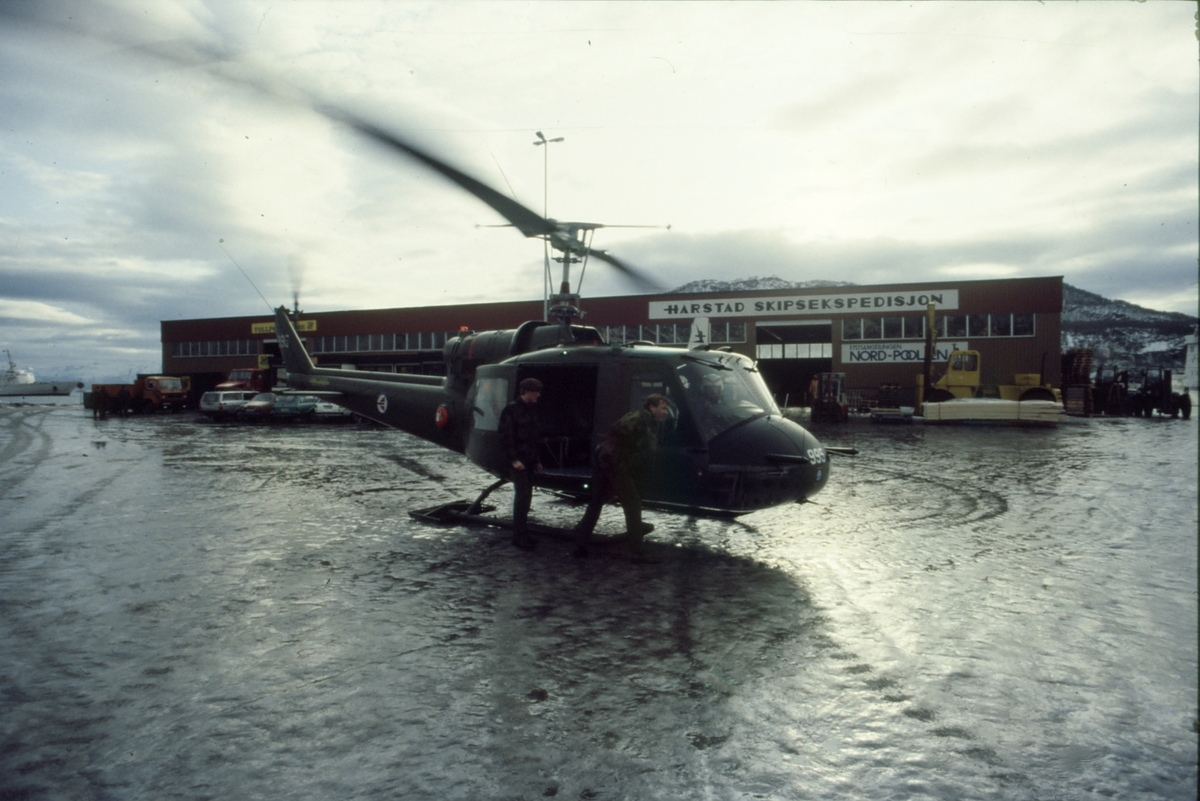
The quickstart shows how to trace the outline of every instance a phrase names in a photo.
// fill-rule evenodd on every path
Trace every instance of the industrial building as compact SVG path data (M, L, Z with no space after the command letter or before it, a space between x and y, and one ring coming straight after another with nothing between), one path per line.
M928 304L935 306L938 362L943 365L954 348L980 351L983 384L1009 384L1016 373L1041 373L1045 382L1060 384L1062 276L1050 277L698 293L680 293L584 298L585 324L596 327L609 343L648 342L685 348L693 319L708 319L710 344L754 357L781 405L801 403L814 373L843 372L847 389L860 397L875 398L884 391L890 403L911 404L922 368ZM367 310L301 313L299 330L317 364L393 372L441 373L443 345L462 330L514 329L526 320L544 318L543 300ZM279 364L272 317L266 316L162 321L163 373L188 377L194 394L209 389L235 368L271 367Z

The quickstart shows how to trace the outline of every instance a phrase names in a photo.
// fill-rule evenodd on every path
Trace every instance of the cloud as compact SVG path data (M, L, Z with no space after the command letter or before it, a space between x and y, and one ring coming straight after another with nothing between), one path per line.
M72 324L50 345L53 326L23 317L21 348L40 373L39 352L100 347L107 363L157 358L159 320L256 314L292 298L292 256L302 255L301 305L316 310L526 299L542 295L542 244L487 225L503 222L474 198L294 101L306 94L342 105L416 139L503 192L540 211L547 185L550 216L604 223L673 224L671 232L606 228L595 243L659 276L664 285L759 274L872 282L1048 274L1111 297L1149 298L1195 314L1195 262L1200 85L1195 72L1194 10L1183 4L667 4L354 3L328 15L320 5L198 4L166 1L152 4L54 2L5 7L0 32L6 79L0 83L0 237L0 297L11 303L36 303L91 322L101 336L71 340ZM593 262L586 273L584 296L631 291L613 271ZM531 145L534 130L567 139L548 150ZM278 87L277 97L248 86Z
M80 316L63 309L43 303L28 301L16 301L0 298L0 324L11 325L66 326L82 327L93 325L94 321Z

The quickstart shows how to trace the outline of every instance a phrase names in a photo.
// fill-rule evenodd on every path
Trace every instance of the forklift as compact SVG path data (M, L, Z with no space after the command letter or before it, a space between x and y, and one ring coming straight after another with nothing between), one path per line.
M1145 371L1142 383L1133 399L1136 415L1149 418L1156 413L1174 418L1181 416L1185 419L1190 419L1191 407L1190 395L1186 392L1180 393L1172 391L1172 370L1159 367L1149 367Z
M848 405L845 389L845 373L817 373L812 380L811 417L813 422L845 423L848 419Z

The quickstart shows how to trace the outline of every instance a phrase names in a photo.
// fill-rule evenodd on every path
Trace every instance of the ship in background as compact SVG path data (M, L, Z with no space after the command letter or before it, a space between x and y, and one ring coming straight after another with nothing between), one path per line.
M7 370L0 377L0 396L68 396L74 390L83 386L78 381L68 381L38 382L32 372L26 369L17 368L9 351L5 350L8 362Z

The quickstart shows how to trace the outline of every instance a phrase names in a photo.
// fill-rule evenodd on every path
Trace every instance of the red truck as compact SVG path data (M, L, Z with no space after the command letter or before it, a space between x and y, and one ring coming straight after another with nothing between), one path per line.
M103 410L122 415L130 413L153 413L161 410L176 411L185 408L186 392L181 378L169 376L153 375L138 379L132 384L92 384L93 407L98 411L102 408L100 404L104 405Z
M270 381L268 371L260 369L236 369L231 371L226 381L220 383L214 387L214 391L223 391L246 390L260 393L271 391Z

